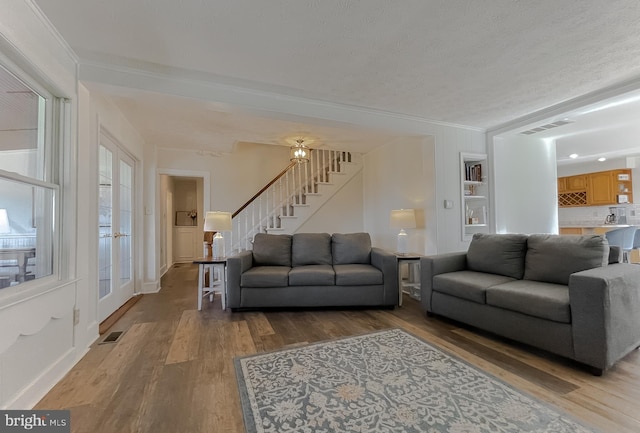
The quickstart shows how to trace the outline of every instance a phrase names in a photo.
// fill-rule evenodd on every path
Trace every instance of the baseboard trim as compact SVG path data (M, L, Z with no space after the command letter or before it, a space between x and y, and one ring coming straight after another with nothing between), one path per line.
M36 379L11 401L6 404L2 409L11 410L18 410L31 409L59 382L84 355L88 352L89 348L84 348L82 351L75 348L71 348L65 353L48 369Z
M99 335L103 335L105 333L136 303L141 299L143 295L138 295L132 297L124 304L118 309L99 324Z
M159 281L153 281L155 282L144 283L140 292L140 293L144 294L148 294L155 293L159 292L161 288L160 283Z

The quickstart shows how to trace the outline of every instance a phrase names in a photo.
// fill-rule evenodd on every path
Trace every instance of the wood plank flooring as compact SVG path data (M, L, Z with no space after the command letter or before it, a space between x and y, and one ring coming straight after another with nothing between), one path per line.
M392 310L324 310L245 312L233 313L221 310L219 296L211 304L205 300L203 310L197 312L197 266L187 264L174 266L163 278L161 293L143 296L109 331L125 331L115 343L95 344L84 358L39 402L36 409L71 409L73 432L141 432L158 433L209 432L240 433L244 431L233 361L233 357L394 327L402 328L500 378L515 387L565 410L576 418L605 432L640 433L640 351L633 352L602 377L595 377L573 362L440 318L426 318L415 300L405 297L403 307Z

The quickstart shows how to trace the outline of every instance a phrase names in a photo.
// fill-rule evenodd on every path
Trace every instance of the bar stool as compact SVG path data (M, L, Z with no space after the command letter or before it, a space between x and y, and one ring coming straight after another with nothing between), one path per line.
M612 230L605 233L605 236L609 244L620 247L623 252L623 262L629 263L629 253L633 250L636 243L636 239L637 227L632 226L630 227L625 227ZM640 239L638 239L638 243L640 246Z

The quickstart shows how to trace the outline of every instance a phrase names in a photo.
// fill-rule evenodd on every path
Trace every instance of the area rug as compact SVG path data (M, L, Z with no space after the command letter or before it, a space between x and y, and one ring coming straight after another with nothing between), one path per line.
M364 335L235 359L235 364L246 431L250 433L380 432L471 433L531 432L543 433L593 432L570 417L534 398L518 391L503 382L399 329L392 329Z

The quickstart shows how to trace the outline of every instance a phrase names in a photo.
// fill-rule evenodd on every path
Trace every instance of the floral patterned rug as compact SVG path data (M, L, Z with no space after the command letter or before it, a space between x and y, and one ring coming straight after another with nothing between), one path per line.
M251 433L373 432L478 433L524 432L549 433L594 432L569 417L538 400L521 393L503 382L399 329L392 329L354 337L235 359L246 432Z

